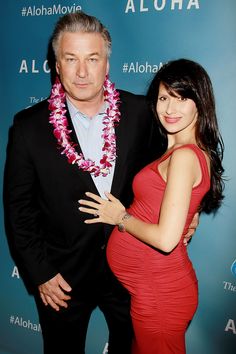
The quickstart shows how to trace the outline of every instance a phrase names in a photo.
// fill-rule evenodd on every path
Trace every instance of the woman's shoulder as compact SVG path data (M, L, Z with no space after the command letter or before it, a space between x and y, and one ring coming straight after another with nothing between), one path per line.
M174 147L171 152L171 160L174 161L178 161L182 168L184 173L184 168L189 164L193 169L197 169L200 165L200 169L208 174L210 174L210 160L206 152L201 149L200 147L195 144L179 144Z
M189 144L177 144L171 148L172 149L167 152L167 157L170 157L170 161L179 161L177 162L182 164L180 165L186 165L188 161L189 162L192 162L197 161L198 157L198 153L194 146Z
M196 144L190 143L192 144L177 144L173 147L172 151L172 155L175 154L173 155L191 156L202 160L203 159L207 161L205 162L209 162L209 158L206 152L202 149Z
M197 145L192 143L187 143L189 144L175 144L169 151L170 154L173 155L177 156L179 155L200 156L198 155L204 156L205 154L203 150Z

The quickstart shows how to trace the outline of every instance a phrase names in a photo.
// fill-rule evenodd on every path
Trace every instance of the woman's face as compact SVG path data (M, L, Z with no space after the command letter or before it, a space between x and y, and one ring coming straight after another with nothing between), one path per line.
M195 103L192 99L184 98L178 94L174 92L172 93L176 96L170 95L170 94L162 83L160 83L158 97L156 106L156 110L160 121L163 126L167 132L172 134L180 132L190 128L194 127L197 120L198 114L197 108Z

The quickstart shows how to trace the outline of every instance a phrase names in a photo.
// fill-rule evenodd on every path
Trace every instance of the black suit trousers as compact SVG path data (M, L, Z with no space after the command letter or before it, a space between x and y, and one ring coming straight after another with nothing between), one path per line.
M76 296L76 292L71 294L72 298L69 302L67 309L62 308L58 313L49 306L45 306L40 298L36 299L39 314L43 337L44 347L44 354L85 354L86 335L90 317L94 309L97 307L101 310L105 317L109 332L108 345L108 354L130 354L133 334L130 312L130 301L129 296L125 290L121 292L114 291L106 287L100 288L92 291L90 295L83 298ZM101 347L101 354L103 349Z

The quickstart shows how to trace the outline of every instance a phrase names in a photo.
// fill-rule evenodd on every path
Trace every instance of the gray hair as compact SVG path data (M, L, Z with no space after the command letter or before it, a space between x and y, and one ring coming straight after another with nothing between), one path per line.
M71 13L65 15L60 18L56 24L56 25L51 38L52 45L55 56L57 58L58 51L59 41L63 33L68 32L77 33L75 32L90 33L99 33L103 38L105 42L107 53L108 58L111 53L111 38L110 34L105 26L95 17L88 15L81 11L77 12Z

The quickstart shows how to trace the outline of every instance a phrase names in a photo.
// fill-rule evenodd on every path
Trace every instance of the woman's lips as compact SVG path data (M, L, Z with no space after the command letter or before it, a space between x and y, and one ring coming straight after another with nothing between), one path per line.
M170 124L174 124L178 122L181 118L179 117L169 117L165 116L164 118L166 122L166 123Z

